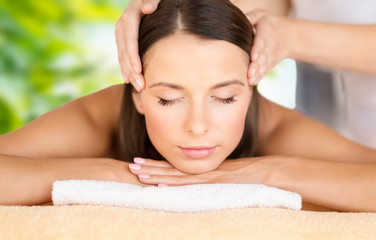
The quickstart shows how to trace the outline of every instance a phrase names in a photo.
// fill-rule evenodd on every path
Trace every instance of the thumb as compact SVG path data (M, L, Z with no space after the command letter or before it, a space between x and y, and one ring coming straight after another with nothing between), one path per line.
M246 14L247 17L252 25L256 25L259 20L266 14L266 11L262 9L257 9L252 11L251 11L247 13Z
M161 0L143 0L142 7L142 12L145 14L150 14L154 12L157 8L159 3L160 3Z

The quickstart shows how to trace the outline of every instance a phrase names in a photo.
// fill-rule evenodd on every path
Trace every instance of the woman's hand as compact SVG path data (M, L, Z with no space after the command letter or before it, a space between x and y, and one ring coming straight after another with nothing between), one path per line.
M130 164L129 166L132 173L138 176L140 182L151 185L157 185L161 186L166 185L185 185L192 184L215 183L242 183L263 184L270 185L273 170L278 163L278 157L272 157L268 156L268 157L245 158L233 160L226 160L215 170L210 172L194 175L186 174L174 168L172 165L165 161L158 161L145 158L143 163L139 161L135 164Z
M293 40L290 35L288 18L279 16L269 13L264 10L259 9L246 13L252 25L254 25L256 30L255 38L251 52L251 58L252 62L250 65L248 73L249 85L257 85L260 80L278 63L285 58L289 56L291 45Z
M119 63L122 75L126 83L131 83L135 87L137 91L141 91L144 87L144 79L142 73L142 66L138 52L138 40L140 20L143 14L149 14L155 11L160 1L161 0L131 0L121 17L116 24L115 33Z

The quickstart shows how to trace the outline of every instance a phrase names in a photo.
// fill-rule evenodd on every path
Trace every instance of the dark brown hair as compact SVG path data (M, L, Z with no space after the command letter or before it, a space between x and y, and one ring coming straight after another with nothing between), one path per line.
M253 41L253 34L252 27L244 14L228 0L162 0L159 5L157 10L152 14L144 16L141 21L139 35L139 54L142 61L145 54L152 45L162 39L172 34L180 32L193 35L202 39L215 40L223 40L234 44L242 49L250 56L250 53ZM133 87L127 84L124 89L119 132L123 154L126 161L132 162L134 157L142 157L156 159L164 159L152 145L147 133L144 116L138 113L134 105L132 98ZM254 87L252 100L247 113L244 131L240 143L228 158L252 157L255 153L257 143L258 93Z

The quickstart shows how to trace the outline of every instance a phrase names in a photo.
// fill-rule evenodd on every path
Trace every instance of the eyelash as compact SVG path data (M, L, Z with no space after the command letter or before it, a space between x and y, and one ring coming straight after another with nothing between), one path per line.
M167 100L160 98L158 102L160 105L165 106L173 105L177 100Z
M216 101L217 101L224 104L231 104L237 101L234 97L226 98L227 99L217 98L215 96ZM160 98L158 102L161 106L169 106L174 104L179 100L167 100Z
M223 99L219 98L216 98L216 100L224 104L231 104L237 101L234 97L230 97L230 98Z

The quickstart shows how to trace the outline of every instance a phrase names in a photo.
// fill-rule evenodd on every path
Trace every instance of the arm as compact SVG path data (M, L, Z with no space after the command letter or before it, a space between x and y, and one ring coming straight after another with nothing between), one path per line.
M77 179L110 181L123 182L141 185L136 176L131 175L128 169L128 163L109 158L36 158L12 156L1 154L0 157L0 205L33 205L46 203L51 201L51 197L52 185L54 181L60 180Z
M302 195L304 201L313 204L333 209L345 211L371 211L376 212L376 190L373 185L376 180L376 150L359 145L344 138L326 126L308 118L298 112L283 108L273 103L263 99L260 107L263 111L260 116L260 122L265 124L260 126L260 155L279 155L259 163L278 167L272 167L266 181L268 185L296 192Z
M56 158L73 157L113 157L111 148L112 144L111 140L116 131L117 118L119 115L122 92L122 86L118 85L75 100L68 103L41 116L27 125L17 130L0 136L0 154L28 157Z
M260 105L259 128L259 142L258 155L276 155L293 156L331 161L335 161L361 163L376 163L376 150L355 143L345 138L330 128L323 124L305 116L299 112L288 109L278 105L264 98L260 98Z
M311 158L274 155L267 156L229 160L224 161L216 170L206 173L194 175L187 175L182 173L166 162L164 166L160 166L160 162L149 159L146 159L141 165L140 170L130 170L134 175L138 175L139 179L142 183L151 185L158 184L174 186L178 185L220 183L261 184L298 193L301 195L304 203L308 203L312 205L340 211L359 211L376 212L376 194L374 183L376 180L376 163L359 163L319 160ZM146 174L147 178L139 177Z
M283 17L267 13L263 10L256 10L248 14L252 22L256 27L257 32L251 54L253 59L249 71L249 75L254 77L250 82L255 85L260 80L278 63L285 58L291 58L305 62L332 67L345 69L372 74L376 74L374 66L376 59L373 54L376 50L376 25L360 25L338 24L318 22Z
M137 91L141 91L144 87L144 79L142 73L142 66L140 58L138 54L138 34L141 18L143 14L150 14L156 10L160 0L131 0L120 18L116 24L115 34L119 64L124 81L133 85Z
M51 200L51 190L52 184L55 180L74 179L92 179L130 182L139 184L138 180L128 172L128 163L115 160L116 151L111 141L116 135L117 120L120 108L120 101L122 94L122 86L115 86L71 102L42 116L19 130L0 136L0 204L37 204L46 202Z
M149 174L149 178L139 178L143 184L158 184L179 185L203 183L238 183L263 184L299 193L303 198L304 202L323 207L344 211L369 211L376 212L376 192L374 185L376 178L376 151L356 144L342 137L327 127L296 112L282 107L262 98L260 102L259 148L258 153L260 157L247 158L224 161L216 170L207 173L195 175L184 175L165 162L163 167L158 161L146 159L140 170L130 170L135 175Z
M280 168L275 170L272 178L269 179L268 185L299 193L302 197L303 201L318 206L322 206L331 209L342 211L355 211L376 212L376 205L375 201L376 197L375 183L376 179L376 163L347 163L332 161L327 161L305 158L282 157L274 160L276 164L280 163Z
M339 68L374 74L376 74L376 70L374 66L376 59L374 52L376 52L376 25L356 25L342 24L324 23L302 20L296 20L290 19L291 31L291 35L290 39L295 43L290 52L288 57L305 62Z

